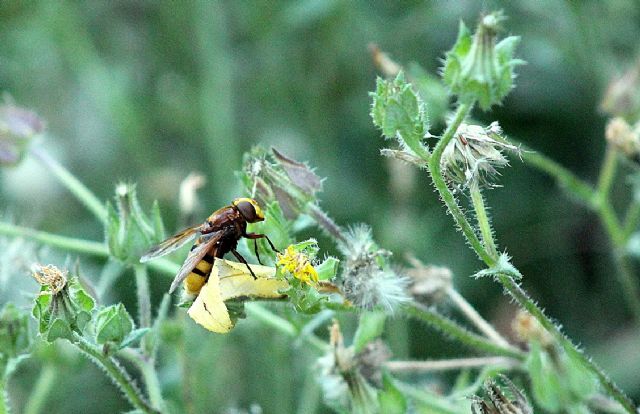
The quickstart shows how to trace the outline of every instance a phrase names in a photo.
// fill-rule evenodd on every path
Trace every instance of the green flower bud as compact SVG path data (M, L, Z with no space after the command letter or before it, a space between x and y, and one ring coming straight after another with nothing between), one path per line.
M405 81L404 75L401 71L394 80L386 80L378 78L375 92L371 94L373 101L371 111L371 116L375 125L379 128L387 139L397 139L402 148L408 148L417 155L421 155L427 150L423 147L422 140L429 135L429 124L425 104L416 93L410 84Z
M85 292L76 278L68 278L67 272L62 271L54 266L36 266L33 270L33 277L41 286L40 294L36 297L32 313L39 325L39 332L46 341L51 342L58 338L73 340L73 331L81 335L87 323L91 320L91 313L95 304L94 299Z
M134 321L130 315L122 304L118 304L109 306L100 310L96 316L95 321L95 329L96 343L103 345L108 345L116 349L120 349L129 345L138 340L148 332L149 328L134 329Z
M25 153L32 138L44 130L44 122L34 112L21 108L10 103L5 103L0 106L0 165L16 165L21 161Z
M502 12L494 12L481 18L475 34L471 34L465 25L461 22L457 41L451 50L447 52L442 73L444 81L463 103L477 101L483 110L488 110L492 105L500 103L513 87L514 67L524 62L513 58L514 49L519 41L519 37L510 36L496 43L500 24L505 18Z
M154 203L149 217L142 211L137 198L135 185L121 183L116 186L116 205L115 209L109 202L107 206L107 214L106 237L110 252L115 257L122 262L130 264L137 264L142 254L152 245L162 240L164 236L164 230L158 204Z

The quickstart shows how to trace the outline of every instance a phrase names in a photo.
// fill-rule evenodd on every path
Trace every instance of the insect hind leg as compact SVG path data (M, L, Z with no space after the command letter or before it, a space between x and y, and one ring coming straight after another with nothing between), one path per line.
M249 265L244 257L239 253L235 250L231 250L232 254L242 263L247 267L254 280L258 279L257 278L255 274Z

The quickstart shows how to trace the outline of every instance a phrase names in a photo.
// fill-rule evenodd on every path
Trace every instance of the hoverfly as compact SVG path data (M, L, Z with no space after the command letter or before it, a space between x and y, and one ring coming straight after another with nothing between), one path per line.
M244 258L236 249L238 240L243 237L254 240L254 248L257 259L261 263L257 247L257 239L265 238L273 251L278 252L267 235L246 232L247 223L253 223L263 221L264 217L262 210L256 201L250 198L236 198L230 205L221 208L210 215L203 224L188 228L182 231L153 247L141 257L140 261L144 262L173 252L197 236L188 256L172 282L169 292L172 293L182 281L185 281L185 290L188 295L197 295L208 280L215 258L222 259L226 253L231 252L239 262L243 263L248 269L254 280L258 279Z

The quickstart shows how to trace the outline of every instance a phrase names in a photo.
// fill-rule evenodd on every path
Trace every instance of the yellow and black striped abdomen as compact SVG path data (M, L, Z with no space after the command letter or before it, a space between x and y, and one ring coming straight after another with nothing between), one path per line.
M203 257L203 258L188 275L185 280L184 283L185 290L188 295L198 295L201 289L206 282L210 274L213 265L214 257L208 254Z

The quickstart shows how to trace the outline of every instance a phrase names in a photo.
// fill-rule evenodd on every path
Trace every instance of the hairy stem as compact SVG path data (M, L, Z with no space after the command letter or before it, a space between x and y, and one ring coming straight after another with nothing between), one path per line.
M322 229L326 231L334 240L339 242L343 244L347 244L347 240L341 228L318 206L314 204L310 204L308 208L308 212L311 217L315 220L317 225Z
M488 217L483 197L478 184L473 184L470 189L471 199L473 204L482 238L486 251L491 255L493 259L497 261L497 250L493 235L493 231Z
M41 370L35 384L25 405L24 410L24 414L38 414L43 412L43 408L50 391L55 381L57 373L56 368L51 364L46 364Z
M136 283L136 289L138 305L139 323L140 327L151 327L151 306L148 275L146 265L139 264L134 266L134 270Z
M484 247L461 209L458 205L454 196L448 187L441 172L441 167L440 163L444 149L454 136L459 126L472 109L472 104L467 104L463 103L459 105L454 118L448 126L445 132L432 153L428 163L433 182L443 201L452 215L455 221L476 253L487 265L492 266L496 261L485 251Z
M521 155L523 160L528 164L537 169L553 177L562 187L579 200L586 206L592 210L596 210L595 191L593 187L576 176L569 170L542 154L534 151L523 148Z
M78 334L74 334L74 341L71 343L90 357L90 359L104 370L112 381L116 384L123 393L129 402L136 408L145 413L160 413L150 406L134 383L132 378L122 366L112 357L104 355L100 349L95 345L89 342Z
M30 151L31 155L38 159L41 163L45 165L64 186L98 218L102 221L106 220L107 215L104 203L100 200L81 182L64 167L42 150L34 146Z
M138 352L130 348L124 348L117 353L137 367L142 375L152 407L163 413L165 408L165 403L162 395L162 391L159 379L156 372L153 359L149 359Z
M460 370L474 368L479 368L490 365L497 365L509 367L514 367L519 365L521 361L506 357L498 356L496 357L487 357L463 358L440 360L412 361L389 361L384 364L386 368L393 372L430 372L437 371Z
M505 347L497 344L481 336L471 332L454 321L442 315L433 309L417 303L412 303L405 306L404 310L410 315L425 322L449 336L468 346L473 349L489 354L514 358L520 360L524 359L524 355L521 351L509 346Z
M497 277L499 281L510 295L540 323L554 338L567 354L581 362L583 366L594 374L598 379L602 387L607 393L611 397L621 404L629 414L637 414L636 409L634 404L624 393L595 363L582 352L561 332L559 327L548 318L544 313L520 286L509 274L503 273L498 273Z
M505 347L510 347L510 345L506 339L496 331L492 325L488 323L462 295L458 291L451 287L447 292L449 297L457 308L464 314L467 319L471 322L486 336L498 345Z

